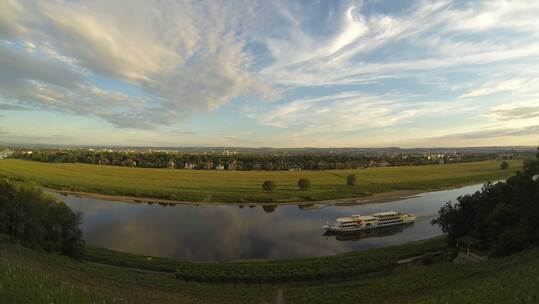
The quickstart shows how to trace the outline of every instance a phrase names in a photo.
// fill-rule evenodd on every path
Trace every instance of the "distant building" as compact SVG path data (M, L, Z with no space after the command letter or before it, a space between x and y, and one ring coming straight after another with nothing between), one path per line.
M215 170L222 171L225 169L224 165L222 164L217 164L219 165L215 166Z
M0 159L4 159L9 157L15 152L8 149L6 150L0 151Z
M167 168L172 169L173 169L177 166L176 165L173 159L170 159L168 163L167 164Z
M290 168L289 167L289 171L302 171L302 169L299 165L295 165Z
M194 169L196 165L194 163L190 162L186 162L184 165L184 169L186 169L190 170Z
M388 167L389 165L390 164L386 161L383 161L379 163L379 166L382 167Z
M131 159L128 159L122 162L123 167L124 166L129 167L135 167L137 166L137 162Z
M204 166L204 169L209 170L213 169L214 165L212 160L208 160Z
M237 169L237 167L238 165L236 160L234 160L228 163L228 167L227 170L232 171L238 170Z

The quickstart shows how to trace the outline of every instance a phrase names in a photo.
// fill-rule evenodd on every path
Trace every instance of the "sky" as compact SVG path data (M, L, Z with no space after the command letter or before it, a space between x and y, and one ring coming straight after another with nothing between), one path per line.
M367 147L398 146L402 147L536 145L539 141L539 1L381 1L277 1L261 0L235 1L104 0L82 1L1 0L0 5L0 142L93 145L176 146Z

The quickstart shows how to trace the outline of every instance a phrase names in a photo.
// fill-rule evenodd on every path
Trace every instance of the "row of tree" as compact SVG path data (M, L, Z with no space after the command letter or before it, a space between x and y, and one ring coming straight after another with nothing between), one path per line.
M539 245L539 152L536 159L529 159L525 161L522 170L504 182L486 184L481 190L473 194L459 197L456 203L449 202L440 209L438 218L432 221L441 226L442 230L447 233L449 243L455 245L458 239L462 237L471 237L478 240L482 249L488 250L494 255L506 255Z
M308 190L311 186L311 182L309 179L305 178L300 178L297 184L299 189L303 191ZM262 189L267 192L272 192L276 187L276 185L274 181L269 180L265 181L264 181L262 185ZM347 176L347 185L350 186L354 186L356 183L357 178L355 174L351 174Z
M4 179L0 179L0 233L5 234L33 248L41 248L49 252L57 253L77 258L82 258L84 250L84 243L79 225L81 220L81 215L73 212L63 203L44 193L40 188L26 184L14 183Z
M484 160L497 158L495 154L469 154L461 155L457 158L446 156L439 158L429 158L423 155L410 156L400 155L389 155L343 154L310 154L276 155L245 154L237 155L191 154L154 152L143 153L139 152L98 151L82 150L48 150L44 149L31 151L18 150L11 157L43 162L66 163L85 163L92 164L152 168L197 169L246 170L316 170L339 169L353 169L374 166L389 166L420 165Z

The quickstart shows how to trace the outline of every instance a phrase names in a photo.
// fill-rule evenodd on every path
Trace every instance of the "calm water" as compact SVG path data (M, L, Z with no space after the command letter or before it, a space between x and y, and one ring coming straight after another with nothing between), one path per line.
M72 209L83 213L82 229L87 243L121 251L186 260L280 259L329 255L392 245L428 238L441 234L440 228L430 224L441 205L450 200L455 201L459 195L475 192L482 185L474 185L456 189L426 193L414 198L384 203L349 206L315 206L304 208L292 205L275 207L201 206L188 206L184 205L164 206L156 204L114 202L70 196L58 196L68 204ZM372 213L381 211L397 211L416 214L419 218L416 224L392 228L367 234L354 235L343 237L325 236L321 226L327 221L334 221L335 218L360 213Z

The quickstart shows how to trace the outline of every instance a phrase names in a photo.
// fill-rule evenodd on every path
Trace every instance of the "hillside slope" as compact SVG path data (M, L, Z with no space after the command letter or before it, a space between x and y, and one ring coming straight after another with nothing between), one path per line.
M7 303L65 303L274 303L277 295L282 295L286 303L330 303L339 298L339 303L536 303L539 298L539 250L528 251L508 257L488 260L477 264L459 265L448 262L445 255L441 255L435 265L395 266L384 271L369 274L349 280L275 284L246 284L185 282L171 274L125 268L117 266L76 261L66 257L47 254L1 240L0 245L0 303ZM366 259L365 263L373 262Z

